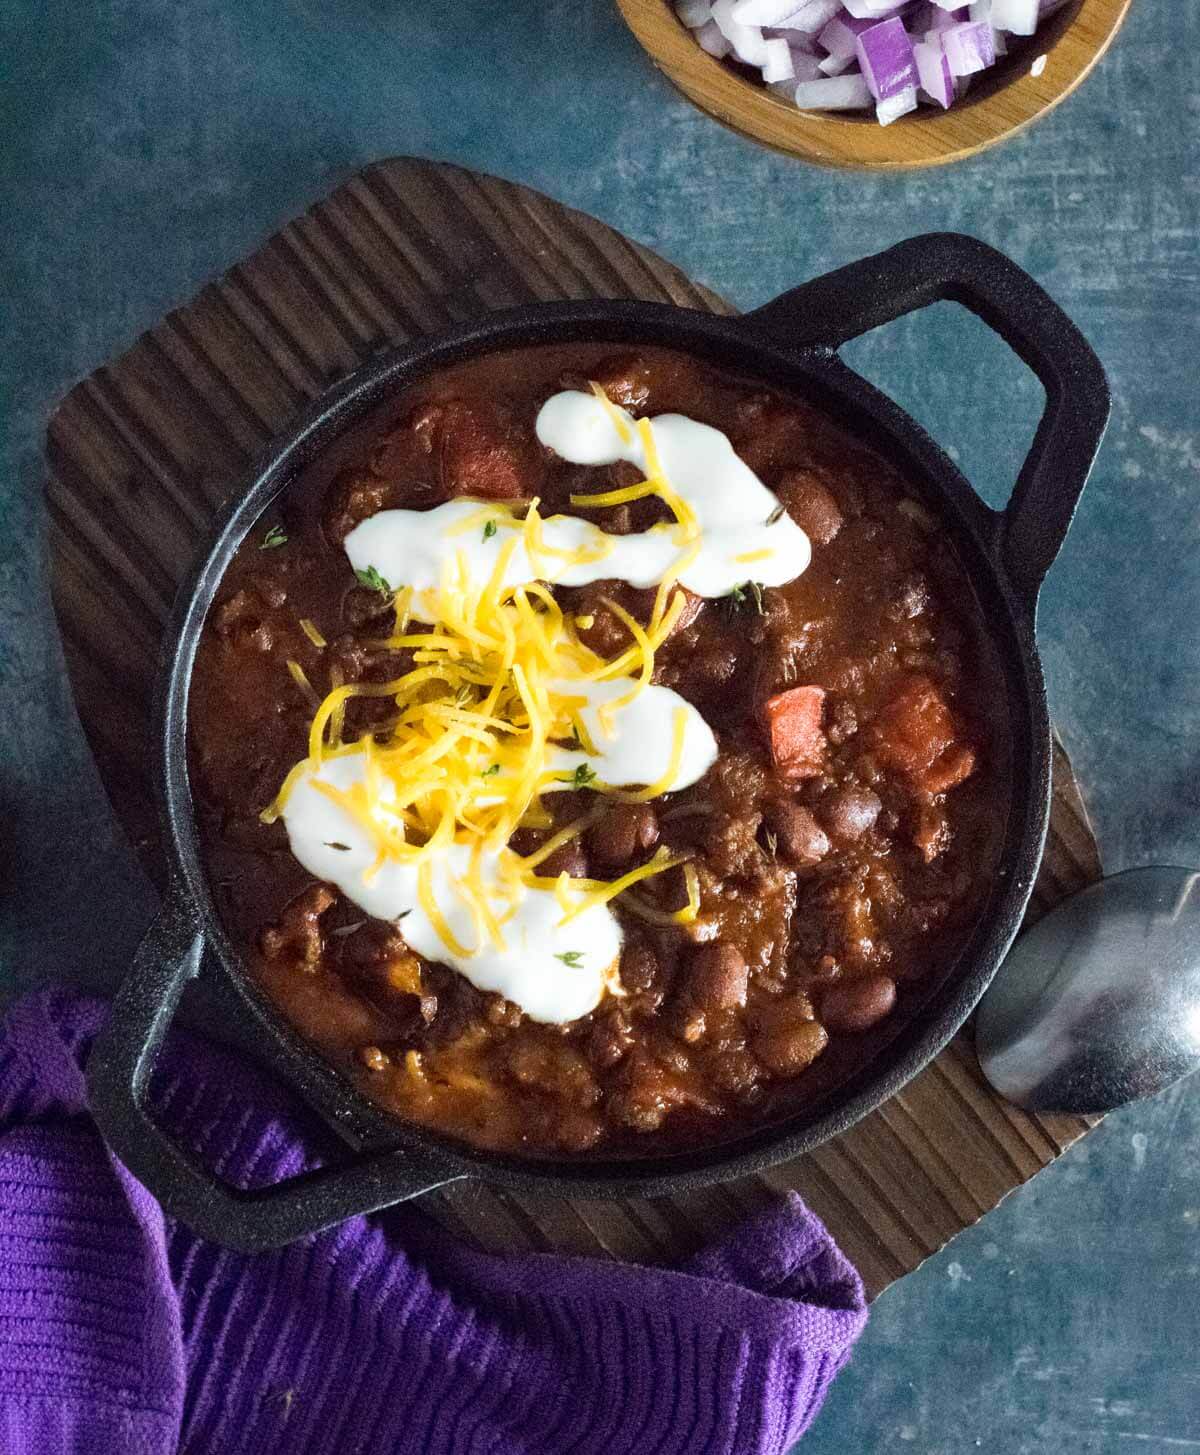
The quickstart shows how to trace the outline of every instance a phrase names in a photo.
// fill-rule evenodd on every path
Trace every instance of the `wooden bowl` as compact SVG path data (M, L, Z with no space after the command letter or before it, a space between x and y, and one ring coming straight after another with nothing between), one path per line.
M969 157L1010 137L1056 106L1079 85L1108 48L1125 17L1132 0L1075 0L1047 20L1032 38L1012 40L1012 52L1000 64L979 76L966 96L947 111L924 106L884 128L870 114L804 112L704 52L677 18L668 0L616 0L626 22L657 67L697 106L739 133L803 160L832 167L872 170L897 170L939 165ZM1043 56L1036 76L1031 67Z

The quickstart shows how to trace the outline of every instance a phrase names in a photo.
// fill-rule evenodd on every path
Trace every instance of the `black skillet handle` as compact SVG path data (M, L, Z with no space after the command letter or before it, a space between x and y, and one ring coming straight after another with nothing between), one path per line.
M172 893L138 949L130 972L118 991L106 1023L96 1039L86 1068L89 1099L94 1118L112 1150L170 1213L205 1238L250 1253L278 1247L352 1217L410 1199L465 1175L429 1157L398 1148L364 1153L266 1187L243 1191L226 1183L184 1151L152 1118L145 1099L156 1057L186 982L198 973L204 952L203 936L182 894Z
M1097 357L1075 325L1032 278L1002 253L967 235L944 233L916 237L800 286L744 317L794 347L835 349L856 336L939 300L960 302L997 332L1037 376L1046 391L1046 406L1009 501L1000 517L1000 551L1008 577L1032 611L1043 579L1061 547L1096 456L1109 417L1110 399L1106 377Z

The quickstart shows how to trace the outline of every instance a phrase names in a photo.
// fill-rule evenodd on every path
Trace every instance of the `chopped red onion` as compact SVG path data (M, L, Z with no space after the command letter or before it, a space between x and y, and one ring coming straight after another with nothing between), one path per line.
M967 18L966 5L960 10L939 10L936 5L929 14L929 31L948 31L951 25L961 25Z
M902 8L903 0L842 0L844 9L855 19L876 20L897 12Z
M939 32L968 19L968 10L964 7L954 10L947 10L939 8L935 3L930 10L928 31Z
M780 39L770 39L763 42L763 59L761 67L763 78L768 84L787 81L793 78L795 73L792 55L786 40Z
M794 0L792 12L776 24L777 29L789 32L801 32L811 35L821 30L833 17L841 12L843 0L806 0L797 7Z
M870 106L873 101L870 91L861 75L852 74L836 77L829 77L799 84L795 91L795 103L800 109L833 110L860 110Z
M940 32L940 40L946 54L952 74L958 77L974 74L992 65L996 58L991 26L986 22L964 22Z
M917 109L918 101L916 84L904 88L891 96L879 100L876 105L876 114L880 125L885 126L902 116Z
M676 0L675 9L678 17L685 27L692 30L697 30L711 19L712 4L710 0Z
M714 20L708 22L693 32L698 44L710 55L719 60L725 58L732 53L732 47Z
M712 17L732 47L738 59L750 65L761 66L764 41L760 29L742 24L733 17L733 11L739 0L714 0Z
M794 79L796 83L817 79L826 73L822 70L820 61L815 55L799 51L792 48L792 58Z
M818 50L815 36L803 31L779 27L763 28L764 39L783 39L793 51L799 51L810 54L817 54Z
M797 9L798 0L735 0L732 11L733 17L738 23L749 26L779 26L785 18Z
M1008 52L1008 37L1035 35L1039 22L1072 0L674 0L675 12L705 51L721 60L731 56L759 70L769 89L804 110L865 110L872 105L882 126L913 111L919 104L949 108L965 94L973 78ZM1034 74L1046 59L1038 58Z
M995 0L992 6L991 23L997 30L1023 36L1029 36L1035 33L1039 18L1038 0Z
M857 38L857 53L860 70L873 96L878 100L889 98L917 85L917 75L911 42L900 17L891 17L864 31Z
M874 18L858 19L846 13L833 17L821 31L817 38L817 42L830 56L856 59L856 44L858 35L878 21Z
M816 57L801 53L793 52L792 56L794 69L794 75L791 79L767 84L769 89L786 100L791 104L795 105L795 94L798 85L822 78Z
M785 15L796 9L796 0L733 0L732 16L739 25L778 25Z
M944 52L940 46L921 41L913 47L914 57L921 88L933 101L944 109L949 108L955 97L954 79Z

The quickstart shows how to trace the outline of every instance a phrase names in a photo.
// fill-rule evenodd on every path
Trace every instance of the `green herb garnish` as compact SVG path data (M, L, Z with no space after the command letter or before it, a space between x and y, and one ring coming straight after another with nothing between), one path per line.
M735 612L749 601L753 602L757 614L761 616L765 615L762 584L754 581L748 581L733 587L724 599L728 605L730 611Z
M495 520L488 520L483 527L482 537L484 541L488 540L496 535L498 528L497 524Z
M327 841L324 846L335 850L347 852L350 850L350 846L344 843L337 841Z
M270 550L281 547L287 543L289 537L280 525L274 525L268 529L259 547L260 550Z
M557 954L555 957L571 968L578 968L582 962L582 952L573 951Z
M500 763L495 763L481 771L481 776L485 778L492 777L500 772Z
M597 775L588 764L582 763L577 766L571 775L561 775L564 781L568 781L576 788L588 787L595 780Z
M391 587L376 568L372 565L363 570L356 570L355 575L360 584L368 589L372 590L384 595L391 595Z
M769 526L774 524L782 517L785 512L785 506L783 502L779 502L769 515L765 523Z

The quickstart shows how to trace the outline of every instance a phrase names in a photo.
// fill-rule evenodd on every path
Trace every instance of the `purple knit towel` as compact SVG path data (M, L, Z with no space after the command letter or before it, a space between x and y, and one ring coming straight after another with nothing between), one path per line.
M59 992L18 1004L0 1031L0 1450L6 1455L367 1455L521 1455L784 1451L807 1427L866 1321L862 1283L820 1224L795 1197L671 1272L558 1255L490 1256L466 1248L413 1207L353 1221L275 1253L245 1256L205 1243L165 1216L147 1191L108 1153L87 1116L81 1066L104 1007ZM162 1121L232 1181L251 1186L292 1174L328 1141L312 1116L272 1080L211 1045L176 1032L165 1055L156 1091Z

